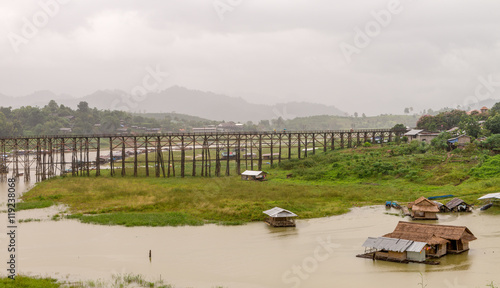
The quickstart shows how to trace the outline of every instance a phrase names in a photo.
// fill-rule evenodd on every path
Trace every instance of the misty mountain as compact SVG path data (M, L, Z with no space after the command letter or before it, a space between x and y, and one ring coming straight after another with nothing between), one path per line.
M17 98L9 97L2 103L10 103L4 106L18 107L30 105L42 107L53 99L59 104L75 108L80 101L86 101L90 107L106 110L121 110L130 112L153 113L172 112L191 115L211 120L245 122L250 120L255 122L265 119L274 119L280 117L288 119L318 115L344 115L346 114L333 106L303 102L297 102L281 103L273 105L257 104L250 103L243 99L214 93L188 89L178 86L174 86L162 91L148 94L141 97L134 97L129 94L119 90L100 90L81 98L72 98L66 95L57 95L49 91L39 91L26 96Z

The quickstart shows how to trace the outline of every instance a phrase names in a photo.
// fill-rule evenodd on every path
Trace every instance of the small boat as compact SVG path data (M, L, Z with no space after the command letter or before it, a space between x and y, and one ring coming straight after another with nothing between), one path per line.
M490 204L487 204L481 207L480 210L483 211L484 211L492 207L493 205L493 203L488 203Z

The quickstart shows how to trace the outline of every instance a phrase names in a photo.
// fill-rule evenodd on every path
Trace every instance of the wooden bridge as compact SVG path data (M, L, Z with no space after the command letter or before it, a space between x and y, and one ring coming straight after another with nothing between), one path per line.
M0 138L0 168L3 176L10 174L14 177L24 177L24 181L29 181L34 173L36 183L53 176L66 174L86 176L94 175L98 176L105 172L114 175L153 176L157 177L188 176L216 176L238 174L247 169L263 170L264 165L271 165L286 159L306 157L319 151L323 151L353 147L368 141L374 143L392 142L406 131L387 129L309 131L247 132L148 134L138 135L124 134L102 135L51 135L13 138Z

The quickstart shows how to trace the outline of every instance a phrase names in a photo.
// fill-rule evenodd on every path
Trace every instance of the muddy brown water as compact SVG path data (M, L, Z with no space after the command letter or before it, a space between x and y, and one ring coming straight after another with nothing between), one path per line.
M492 216L476 211L472 213L440 215L440 220L428 222L455 225L466 225L479 239L470 243L471 251L458 255L450 255L440 259L441 265L403 264L357 258L354 255L364 252L362 245L367 236L379 236L392 231L399 221L409 219L387 214L384 206L353 208L349 213L338 216L307 220L298 220L296 228L271 228L263 223L252 223L241 226L227 226L207 225L199 227L135 227L105 226L82 224L74 220L50 221L48 217L58 212L55 208L17 212L18 218L39 218L45 221L20 223L18 227L18 272L31 275L49 276L69 281L84 280L94 280L111 281L111 275L122 274L140 274L150 281L162 279L176 287L214 287L218 285L227 287L420 287L421 272L428 287L483 287L492 281L500 285L500 216ZM0 255L2 260L6 259L6 216L4 212L0 217ZM6 263L2 261L0 275L6 275ZM1 189L0 202L5 203L5 190ZM150 262L148 254L152 249L152 257Z

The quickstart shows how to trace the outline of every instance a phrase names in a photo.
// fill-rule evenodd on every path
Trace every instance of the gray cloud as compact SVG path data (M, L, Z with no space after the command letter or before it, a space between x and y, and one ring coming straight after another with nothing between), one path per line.
M60 7L60 11L27 43L19 46L19 53L15 53L8 39L9 33L21 34L24 17L30 19L40 8L35 1L4 1L0 5L0 52L0 94L18 96L45 89L77 96L89 94L99 89L118 89L129 91L141 81L145 67L159 65L171 75L160 89L177 84L189 88L222 93L256 102L308 101L333 105L345 111L370 114L402 113L404 107L412 106L417 109L438 108L460 103L473 93L480 75L499 74L499 37L496 31L500 21L497 15L500 5L499 1L399 1L403 11L392 17L391 22L347 63L339 47L341 43L353 43L357 27L363 31L367 23L374 20L372 13L385 9L390 1L379 0L341 1L313 0L240 0L215 0L225 3L238 3L220 19L213 5L216 1L122 1L73 0Z

